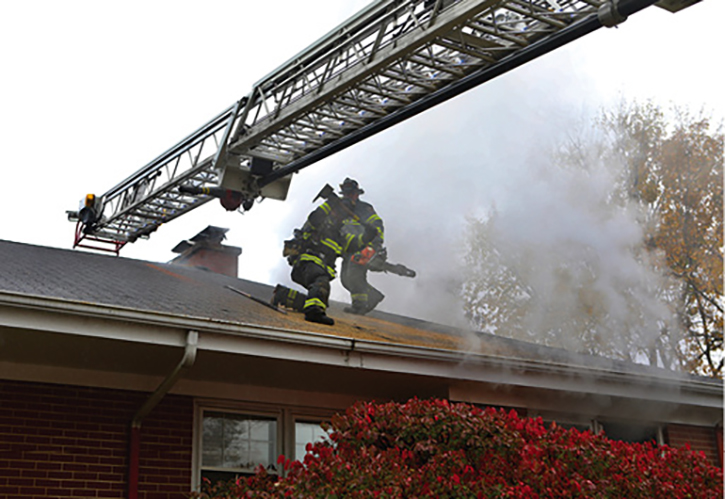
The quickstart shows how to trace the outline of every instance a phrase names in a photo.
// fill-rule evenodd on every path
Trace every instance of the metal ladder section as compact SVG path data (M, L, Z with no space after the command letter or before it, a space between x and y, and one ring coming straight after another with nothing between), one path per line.
M92 247L84 240L109 245L116 253L127 243L146 236L164 224L214 199L211 195L182 193L179 188L221 187L241 193L244 209L249 209L255 199L266 197L284 199L291 174L320 159L552 49L604 25L615 25L628 15L651 4L654 0L619 0L617 4L596 0L377 0L253 86L251 92L189 136L95 200L95 216L79 221L78 212L68 212L70 220L77 222L75 246Z

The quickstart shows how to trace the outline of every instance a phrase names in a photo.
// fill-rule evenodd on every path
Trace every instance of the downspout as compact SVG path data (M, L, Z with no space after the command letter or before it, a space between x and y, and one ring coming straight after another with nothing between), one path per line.
M141 425L143 420L155 407L170 390L178 380L195 362L198 342L198 331L189 331L187 334L185 350L183 357L179 363L174 369L150 396L136 413L131 423L130 448L128 475L128 499L138 499L139 465L140 445Z

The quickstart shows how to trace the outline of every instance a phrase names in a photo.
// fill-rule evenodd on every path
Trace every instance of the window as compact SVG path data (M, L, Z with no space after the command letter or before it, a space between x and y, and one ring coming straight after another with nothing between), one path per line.
M575 429L579 431L579 432L583 432L591 430L591 425L587 423L580 423L556 420L556 421L544 421L544 424L547 429L551 427L553 422L555 422L558 427L568 430L569 429Z
M276 418L226 412L204 411L202 425L201 460L201 476L213 481L231 479L238 475L252 474L257 466L261 465L274 473L278 449L278 426Z
M207 479L213 482L230 480L238 476L250 476L260 464L272 474L283 473L276 465L279 454L298 460L304 459L307 444L326 438L327 434L320 426L321 422L329 419L334 411L309 409L299 410L290 407L270 406L263 404L220 404L199 401L196 408L193 486L198 489L202 480Z
M321 427L320 422L295 421L295 450L294 459L297 460L302 461L306 453L306 446L308 443L312 443L323 440L327 438L327 434Z
M662 440L660 428L656 426L650 426L631 424L607 422L600 422L606 436L610 439L620 441L632 443L637 443L652 442L660 444Z
M541 411L529 410L529 418L541 417L545 427L549 430L554 423L556 426L566 430L575 429L580 432L591 431L595 433L593 425L595 421L586 419L586 416L569 413L556 412L552 411Z

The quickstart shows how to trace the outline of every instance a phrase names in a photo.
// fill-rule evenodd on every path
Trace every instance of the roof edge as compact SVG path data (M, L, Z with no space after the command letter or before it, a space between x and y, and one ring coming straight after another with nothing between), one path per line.
M394 358L426 362L420 369L422 373L434 364L448 364L462 375L473 366L488 366L487 371L496 370L506 373L509 378L502 378L497 382L504 383L531 377L551 376L554 381L563 379L572 381L587 379L589 383L605 383L638 387L675 389L709 397L719 397L722 401L723 383L720 379L691 376L673 372L671 376L657 376L653 374L634 373L589 366L570 365L562 363L513 357L496 356L469 352L338 337L314 332L268 327L250 324L132 309L118 306L96 304L66 299L0 291L0 305L24 309L39 310L71 316L79 316L173 329L173 339L169 344L175 344L179 329L192 330L222 336L233 342L235 338L240 339L282 343L328 350L344 351L350 354L371 356L360 367L377 369L374 359L387 359ZM158 345L158 339L146 339L141 335L133 340ZM94 335L103 338L109 337L94 329ZM536 386L544 387L543 379Z

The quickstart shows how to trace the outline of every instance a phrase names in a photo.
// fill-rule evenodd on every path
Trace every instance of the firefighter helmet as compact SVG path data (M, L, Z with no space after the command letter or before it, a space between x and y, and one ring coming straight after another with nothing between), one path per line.
M345 178L345 180L340 185L341 194L346 195L356 194L360 195L364 193L364 190L361 189L357 181L349 178Z

